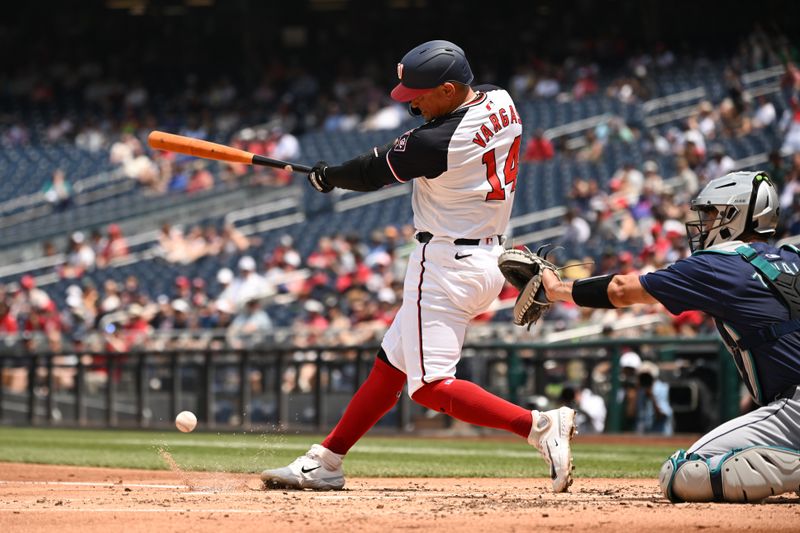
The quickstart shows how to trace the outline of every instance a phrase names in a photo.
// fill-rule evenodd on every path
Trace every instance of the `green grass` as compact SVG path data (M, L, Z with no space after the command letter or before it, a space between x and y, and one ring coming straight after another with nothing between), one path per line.
M80 430L0 427L0 461L150 469L169 468L159 454L160 449L167 450L182 469L193 470L237 472L259 472L266 467L283 466L306 451L311 443L320 442L320 436L243 433L224 434L113 430ZM367 436L356 445L348 456L346 468L347 475L378 477L547 477L548 470L536 451L521 440L442 439L407 437L384 438ZM661 446L578 443L573 446L577 477L655 477L662 463L675 449Z

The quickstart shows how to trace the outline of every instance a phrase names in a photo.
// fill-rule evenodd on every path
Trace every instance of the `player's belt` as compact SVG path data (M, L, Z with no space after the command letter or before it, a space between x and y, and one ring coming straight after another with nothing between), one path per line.
M460 238L453 241L455 245L467 245L476 246L480 244L483 239L470 239ZM415 236L416 240L424 244L430 242L433 236L430 232L418 232ZM502 236L498 235L497 238L499 242L502 246L504 239ZM486 239L494 239L494 237L490 237Z

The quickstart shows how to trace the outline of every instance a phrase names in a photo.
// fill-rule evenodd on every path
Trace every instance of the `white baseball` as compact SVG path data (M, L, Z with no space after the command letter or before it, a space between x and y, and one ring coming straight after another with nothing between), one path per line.
M181 411L176 417L175 422L177 429L184 433L193 431L197 424L197 419L193 412L187 411Z

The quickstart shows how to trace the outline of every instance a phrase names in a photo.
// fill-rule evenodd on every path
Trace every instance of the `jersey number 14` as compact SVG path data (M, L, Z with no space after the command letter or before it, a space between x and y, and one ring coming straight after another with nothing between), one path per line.
M515 192L518 169L521 136L517 136L514 140L505 159L504 170L503 168L504 185L501 181L497 174L497 165L495 152L494 148L484 153L482 159L483 164L486 165L487 179L493 189L486 196L486 201L495 200L506 200L506 189L511 185L511 192Z

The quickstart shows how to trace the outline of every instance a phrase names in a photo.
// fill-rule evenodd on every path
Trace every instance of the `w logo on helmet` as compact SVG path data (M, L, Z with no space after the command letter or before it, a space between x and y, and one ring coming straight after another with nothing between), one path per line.
M403 64L402 63L398 63L397 66L397 73L398 79L402 80L403 66Z

